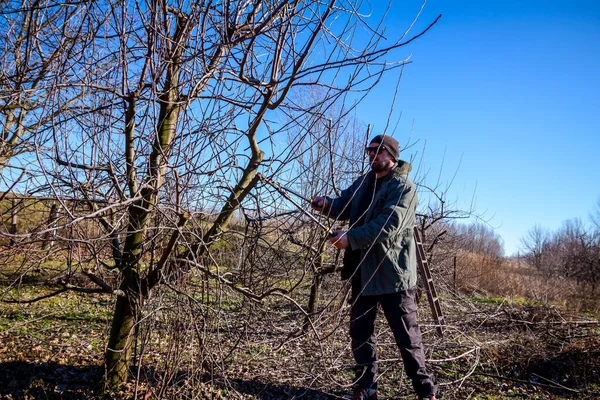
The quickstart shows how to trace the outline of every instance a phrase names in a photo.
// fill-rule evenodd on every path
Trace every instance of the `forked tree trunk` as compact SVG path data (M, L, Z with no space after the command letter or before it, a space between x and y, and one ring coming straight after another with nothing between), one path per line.
M129 221L128 231L124 246L122 264L120 268L123 280L120 286L123 295L118 297L113 316L108 346L105 356L105 367L106 371L105 386L111 389L116 389L126 381L128 376L128 370L133 361L132 354L135 332L134 328L137 316L140 311L147 293L142 294L138 269L145 239L145 233L150 215L154 210L156 202L156 193L153 187L149 184L140 191L141 199L130 205L128 209ZM149 163L150 177L149 181L160 187L164 177L166 168L164 159L169 153L177 120L178 109L170 104L172 100L168 98L161 106L161 116L159 125L157 130L158 134L155 141Z
M160 109L156 133L148 161L148 174L144 186L140 191L140 200L130 204L128 208L129 222L123 252L122 263L119 267L123 279L120 288L124 295L119 297L115 306L108 347L105 356L105 365L106 371L105 386L114 390L127 381L129 367L133 362L132 357L135 334L135 324L144 301L149 294L149 290L142 291L142 282L138 273L145 240L147 225L156 205L157 197L165 178L169 156L176 133L178 118L182 110L179 106L179 78L182 64L181 59L186 38L190 28L185 18L177 18L177 26L172 38L174 51L166 74L163 92L159 98ZM137 188L136 176L133 165L135 154L132 140L135 129L135 96L130 96L126 113L125 133L128 140L125 155L129 163L127 172L129 189L133 191Z

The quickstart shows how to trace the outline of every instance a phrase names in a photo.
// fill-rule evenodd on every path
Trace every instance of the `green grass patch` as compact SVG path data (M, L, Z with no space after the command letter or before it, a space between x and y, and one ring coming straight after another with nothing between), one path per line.
M499 296L495 297L488 297L477 295L473 295L470 299L475 303L495 305L499 305L505 303L512 305L521 306L546 306L546 304L526 298L521 296L511 297L503 297Z
M476 303L489 304L500 304L507 301L507 299L503 297L484 297L476 295L475 295L471 297L471 300Z
M53 321L80 321L92 325L99 324L104 325L111 319L113 310L113 301L105 296L94 294L63 293L32 303L4 303L0 305L0 332L16 326L21 326L35 328L43 328ZM53 288L24 285L18 288L13 288L3 297L7 299L14 299L29 300L52 292Z

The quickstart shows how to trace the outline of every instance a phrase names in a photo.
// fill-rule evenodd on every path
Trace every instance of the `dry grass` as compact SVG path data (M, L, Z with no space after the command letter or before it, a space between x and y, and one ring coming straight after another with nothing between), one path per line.
M558 306L565 310L572 312L589 312L593 314L600 314L600 298L593 295L585 284L572 279L545 275L524 263L505 259L495 259L479 254L459 254L457 263L456 286L457 290L467 293L478 293L488 296L504 297L514 299L524 299L542 304Z

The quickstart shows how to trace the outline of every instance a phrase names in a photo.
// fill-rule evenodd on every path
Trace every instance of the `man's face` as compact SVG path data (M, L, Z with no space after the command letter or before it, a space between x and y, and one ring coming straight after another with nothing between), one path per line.
M385 146L378 143L371 143L366 149L367 154L369 158L370 164L373 171L378 172L382 172L391 169L394 165L395 161L392 155L386 150Z

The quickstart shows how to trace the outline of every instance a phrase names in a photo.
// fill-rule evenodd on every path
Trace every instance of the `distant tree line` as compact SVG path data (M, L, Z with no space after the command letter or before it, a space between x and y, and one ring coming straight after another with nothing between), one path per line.
M526 235L521 239L521 246L523 251L522 259L547 277L557 277L573 279L589 288L593 294L597 291L600 281L600 198L589 217L589 224L585 224L580 218L566 220L559 229L554 232L545 229L540 225L536 225L528 231Z

